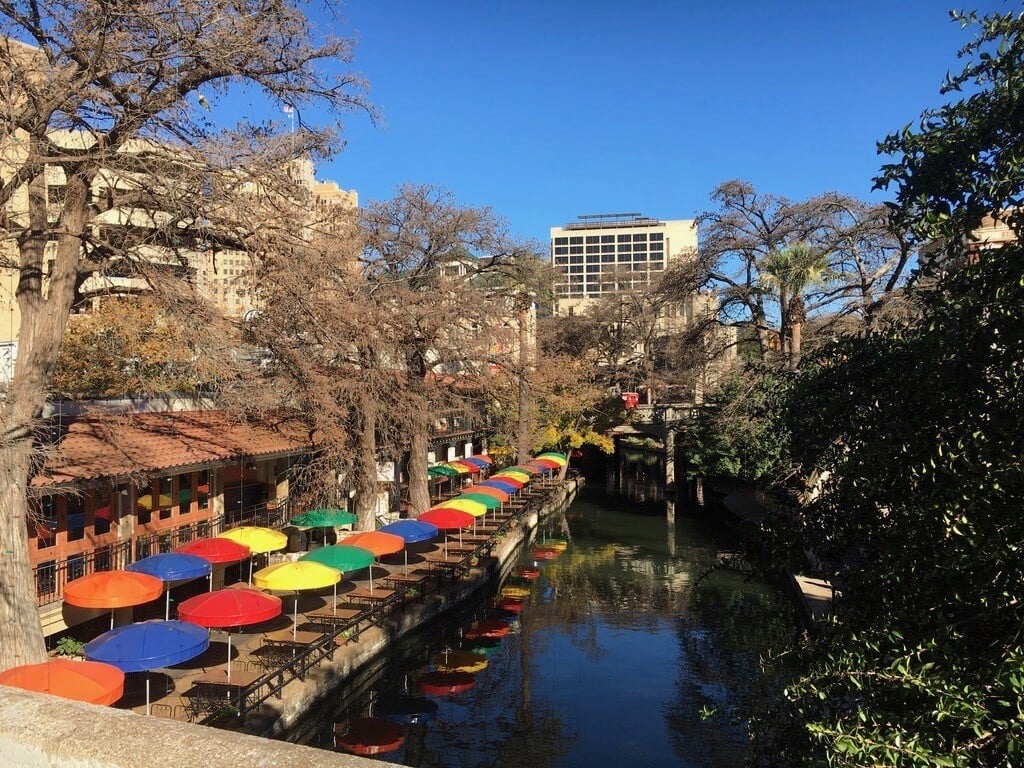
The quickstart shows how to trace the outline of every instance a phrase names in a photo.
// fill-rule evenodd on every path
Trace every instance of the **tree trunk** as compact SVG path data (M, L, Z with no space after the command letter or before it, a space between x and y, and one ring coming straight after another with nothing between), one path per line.
M410 438L410 449L408 469L410 508L410 512L413 518L430 508L430 500L428 478L428 423L426 418L417 418L414 423Z
M521 463L529 460L531 447L530 432L530 379L532 364L532 352L529 348L529 332L530 310L529 304L524 302L520 306L517 313L519 354L517 448L517 462Z
M795 294L791 300L787 314L790 336L789 362L792 367L796 367L800 359L802 336L802 329L807 317L803 297L799 294Z
M376 402L370 398L365 398L361 404L359 446L355 467L356 513L358 517L357 526L358 530L368 531L376 529L376 512L378 497L376 449L376 433L377 421Z
M79 176L69 174L56 257L46 292L42 280L47 228L45 179L41 174L29 184L29 220L31 233L20 242L20 271L17 295L21 316L18 353L14 373L0 417L3 431L3 455L0 461L0 659L0 669L46 660L46 651L36 603L34 577L29 559L26 521L30 519L27 491L34 466L34 434L49 392L60 345L73 301L80 253L80 237L86 218L88 184Z

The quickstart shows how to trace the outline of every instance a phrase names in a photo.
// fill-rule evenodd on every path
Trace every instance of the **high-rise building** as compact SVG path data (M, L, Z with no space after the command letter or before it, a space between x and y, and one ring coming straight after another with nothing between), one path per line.
M577 221L551 228L551 262L559 274L555 287L555 314L565 315L579 312L603 297L626 291L645 288L655 283L664 271L679 260L695 258L697 251L697 228L694 220L659 220L636 213L618 213L579 216Z

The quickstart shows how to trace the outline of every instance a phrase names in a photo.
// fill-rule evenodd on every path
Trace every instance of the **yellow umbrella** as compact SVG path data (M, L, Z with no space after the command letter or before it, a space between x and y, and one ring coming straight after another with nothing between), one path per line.
M304 560L269 565L252 575L255 586L270 591L292 591L296 593L293 614L293 638L297 628L297 604L299 591L321 589L331 586L335 587L335 603L337 593L336 586L342 577L341 572L316 562Z
M488 663L487 657L481 654L463 650L447 650L435 655L432 660L435 667L438 671L455 672L464 672L472 674L480 672L487 667Z
M560 453L554 452L547 452L539 455L535 458L542 459L546 459L554 462L564 467L568 462L566 456Z
M454 470L460 475L468 475L472 473L469 468L461 464L455 463L446 463L441 466L444 466Z
M253 576L251 555L267 553L285 548L289 542L287 536L279 531L270 528L253 526L241 526L220 533L220 538L225 538L249 548L250 554L249 581L251 585Z
M270 528L253 526L242 526L225 531L218 536L226 538L248 547L253 554L260 554L279 550L285 548L288 543L288 538L284 533Z
M154 500L152 494L146 494L139 497L136 503L138 507L148 511L154 510ZM162 494L157 497L157 508L164 508L172 506L173 502L172 497L167 494Z
M522 470L509 468L501 471L496 477L505 476L509 476L520 480L524 483L528 483L532 480L532 476L528 473Z
M460 498L455 498L444 502L437 506L450 509L455 509L466 512L476 518L485 516L487 512L487 507L483 504L470 499Z

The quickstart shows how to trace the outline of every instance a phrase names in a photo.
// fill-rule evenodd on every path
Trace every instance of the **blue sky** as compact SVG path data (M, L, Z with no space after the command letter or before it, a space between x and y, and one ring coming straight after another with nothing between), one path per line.
M708 207L708 193L722 180L744 177L759 189L801 198L833 189L867 198L880 161L874 143L940 101L938 90L945 72L958 67L954 54L967 35L947 17L950 0L780 0L577 2L430 0L350 0L342 9L346 31L360 36L355 66L371 81L371 98L384 114L385 124L375 128L366 117L348 117L346 150L317 173L358 191L362 201L386 197L403 181L446 185L466 204L489 205L508 218L515 232L545 241L549 228L586 213L637 211L663 218L687 218ZM1004 7L998 0L990 0L979 9Z

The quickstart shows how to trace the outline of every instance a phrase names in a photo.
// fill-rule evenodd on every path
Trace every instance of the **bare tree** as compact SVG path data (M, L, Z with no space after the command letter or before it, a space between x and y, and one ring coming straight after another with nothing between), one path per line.
M510 236L505 223L489 209L460 206L450 192L430 185L403 185L392 199L369 204L361 213L364 246L364 268L376 301L384 311L381 321L390 325L395 343L394 364L402 367L407 377L403 391L409 438L408 475L411 511L416 515L429 507L427 463L430 412L457 405L461 393L443 375L468 375L483 383L501 317L511 314L506 292L500 289L502 270L535 251L532 245Z
M361 80L343 70L353 51L350 39L318 38L300 9L285 0L145 0L130 6L83 0L60 3L1 0L0 5L0 148L4 173L0 189L3 223L0 239L4 265L15 272L21 322L17 362L1 412L3 449L0 467L0 579L0 668L43 659L44 647L37 617L24 525L29 509L25 491L33 470L35 428L50 387L64 329L82 279L120 266L150 282L155 293L189 291L178 270L163 268L145 255L149 243L179 255L181 238L203 239L207 218L228 219L231 211L208 199L207 190L224 182L230 169L245 169L240 185L308 150L327 148L337 125L318 130L307 127L284 141L273 125L241 125L235 132L216 132L201 109L236 84L247 84L277 103L299 108L316 105L331 113L363 104ZM179 307L190 306L189 322L200 326L208 314L201 303L177 300ZM60 178L59 200L48 199L48 177L52 172ZM258 228L258 222L235 220L220 232ZM144 240L111 236L114 230L130 233L145 230Z

